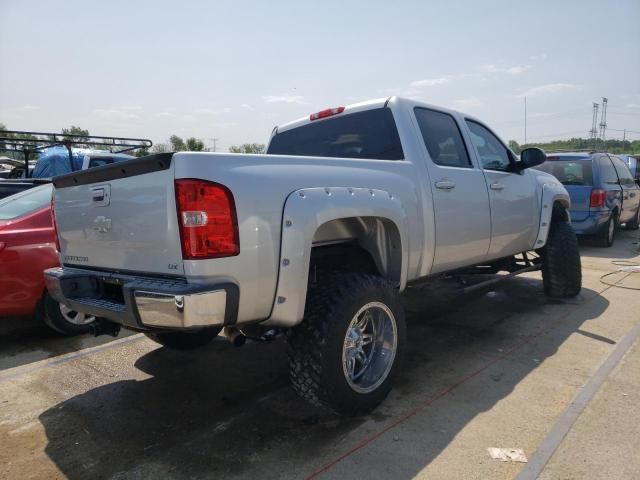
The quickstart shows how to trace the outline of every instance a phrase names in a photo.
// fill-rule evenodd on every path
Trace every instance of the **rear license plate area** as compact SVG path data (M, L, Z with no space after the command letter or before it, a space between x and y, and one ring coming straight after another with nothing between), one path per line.
M125 304L123 291L122 284L117 280L105 278L98 279L98 294L100 299L119 304L123 305Z

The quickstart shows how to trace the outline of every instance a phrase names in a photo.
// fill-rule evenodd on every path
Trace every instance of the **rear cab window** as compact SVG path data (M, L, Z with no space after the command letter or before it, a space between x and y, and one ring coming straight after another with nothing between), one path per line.
M0 220L4 221L11 220L41 209L45 207L51 203L53 184L45 184L13 195L0 200Z
M372 159L387 160L402 160L404 156L399 136L391 109L384 107L347 114L340 114L326 119L313 121L308 124L278 133L272 138L266 154Z
M433 162L441 166L449 167L472 168L469 156L456 121L450 114L417 106L414 111L425 145Z
M563 184L568 185L587 186L593 184L592 162L591 157L587 156L582 157L550 155L545 163L544 163L533 168L551 174Z
M91 168L106 165L111 164L114 162L113 158L107 157L100 157L96 158L92 158L90 159L88 167Z

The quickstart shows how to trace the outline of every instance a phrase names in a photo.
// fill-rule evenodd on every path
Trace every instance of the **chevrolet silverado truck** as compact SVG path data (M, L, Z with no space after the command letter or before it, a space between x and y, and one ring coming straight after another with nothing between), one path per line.
M223 330L229 339L266 337L259 332L281 331L287 337L291 384L303 398L344 415L359 415L373 410L388 394L405 349L404 293L432 278L459 272L505 273L480 285L528 271L541 270L545 294L554 297L573 297L581 291L581 260L569 217L570 197L554 176L529 168L546 161L543 150L525 148L519 158L483 122L466 114L396 97L330 109L273 129L266 155L176 152L154 155L54 178L54 207L62 266L44 272L48 291L58 301L97 317L96 330L116 334L120 326L141 332L164 346L186 350L207 344Z

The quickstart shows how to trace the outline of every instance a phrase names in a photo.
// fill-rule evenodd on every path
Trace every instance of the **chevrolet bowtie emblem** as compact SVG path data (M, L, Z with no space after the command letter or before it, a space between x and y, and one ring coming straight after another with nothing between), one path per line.
M104 216L98 216L94 219L93 224L93 229L96 230L101 233L105 233L109 231L111 228L111 219Z

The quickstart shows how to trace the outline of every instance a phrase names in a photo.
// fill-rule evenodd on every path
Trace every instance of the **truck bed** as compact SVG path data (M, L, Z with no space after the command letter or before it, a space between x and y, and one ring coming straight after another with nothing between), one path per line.
M4 179L0 179L0 199L46 183L50 183L52 181L49 179Z

